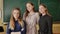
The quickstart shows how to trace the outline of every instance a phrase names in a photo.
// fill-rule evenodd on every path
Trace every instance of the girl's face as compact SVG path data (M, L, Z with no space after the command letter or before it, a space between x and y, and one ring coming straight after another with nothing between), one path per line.
M16 19L18 19L19 15L19 11L17 10L13 10L13 17Z
M34 6L29 3L26 4L27 9L29 12L33 10Z
M40 5L39 7L39 11L41 14L46 13L45 10L46 12L46 8L44 6Z

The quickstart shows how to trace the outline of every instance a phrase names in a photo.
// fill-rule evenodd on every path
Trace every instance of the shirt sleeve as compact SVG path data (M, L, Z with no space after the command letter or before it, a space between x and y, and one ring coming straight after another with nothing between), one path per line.
M27 22L23 21L24 23L24 27L21 29L23 29L21 33L24 34L26 34L26 23Z
M40 18L38 13L36 13L36 19L37 25L36 26L38 32L39 30L39 18Z
M51 17L47 19L48 25L48 34L52 34L52 21L53 23L52 17Z

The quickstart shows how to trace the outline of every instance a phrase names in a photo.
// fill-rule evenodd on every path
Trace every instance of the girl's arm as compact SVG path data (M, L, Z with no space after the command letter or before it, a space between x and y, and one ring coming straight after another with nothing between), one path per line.
M37 30L39 30L39 18L40 18L38 13L36 13L36 17L37 25L36 24Z
M22 28L22 32L20 33L25 34L26 34L26 23L27 22L23 21L24 23L24 27Z
M48 33L48 34L52 34L52 21L53 23L52 17L50 17L47 19L48 25L48 30L49 28Z
M11 32L11 30L9 28L9 22L7 26L7 30L6 34L10 34Z
M38 34L39 28L39 20L40 16L39 18L39 13L36 13L36 17L37 25L36 26L37 30L37 34Z

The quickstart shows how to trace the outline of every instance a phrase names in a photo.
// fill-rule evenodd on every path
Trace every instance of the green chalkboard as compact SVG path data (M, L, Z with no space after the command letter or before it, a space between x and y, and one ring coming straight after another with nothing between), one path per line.
M9 22L11 13L11 10L16 7L19 7L21 10L22 16L25 11L26 7L25 6L27 2L32 2L34 4L36 12L37 10L38 12L38 4L43 3L44 5L45 3L47 7L49 12L52 16L53 17L53 21L60 21L60 3L59 5L60 1L60 0L3 0L3 21L5 22Z
M26 7L27 6L25 6L27 2L32 2L34 4L36 12L38 9L38 0L3 0L3 13L4 11L3 18L4 23L5 22L9 22L12 9L16 7L19 7L21 10L22 16L25 11Z
M40 3L42 3L46 5L50 14L52 15L53 19L53 21L60 21L60 0L40 0Z

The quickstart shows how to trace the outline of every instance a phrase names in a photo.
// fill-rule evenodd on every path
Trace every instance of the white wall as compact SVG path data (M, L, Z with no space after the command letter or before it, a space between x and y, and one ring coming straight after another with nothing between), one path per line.
M3 16L3 0L0 0L0 9L2 12L2 18ZM0 23L1 25L2 21L3 18L0 19Z

